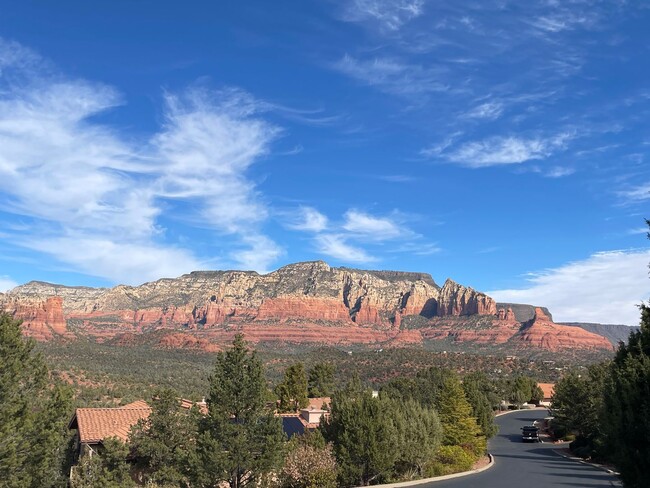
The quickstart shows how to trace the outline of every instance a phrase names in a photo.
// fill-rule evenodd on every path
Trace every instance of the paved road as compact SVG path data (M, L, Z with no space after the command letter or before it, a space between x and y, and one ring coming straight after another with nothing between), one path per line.
M522 443L520 428L525 425L532 424L533 420L544 418L546 411L540 410L513 412L496 418L501 431L490 441L489 449L495 458L495 465L484 472L455 479L420 485L417 488L509 488L590 487L621 486L613 476L603 471L562 457L552 451L556 446L546 443Z

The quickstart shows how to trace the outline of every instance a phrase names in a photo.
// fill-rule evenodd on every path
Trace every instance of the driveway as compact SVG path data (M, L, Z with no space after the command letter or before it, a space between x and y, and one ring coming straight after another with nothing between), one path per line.
M500 432L489 442L489 451L494 455L495 464L492 468L477 474L450 480L418 485L418 488L460 488L502 488L593 487L621 486L615 477L603 471L565 458L553 452L555 445L547 443L522 443L520 428L544 417L546 412L542 410L520 411L501 416L496 419Z

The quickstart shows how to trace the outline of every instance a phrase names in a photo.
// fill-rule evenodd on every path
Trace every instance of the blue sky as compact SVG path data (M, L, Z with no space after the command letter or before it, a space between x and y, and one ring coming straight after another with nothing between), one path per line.
M650 216L650 10L639 2L575 0L506 1L352 0L348 1L134 2L0 2L0 290L34 279L74 285L108 286L118 283L136 284L197 269L253 269L265 272L294 261L322 259L335 266L427 271L441 284L447 276L503 299L547 305L558 319L637 324L636 304L650 295L647 267L650 255L644 220Z

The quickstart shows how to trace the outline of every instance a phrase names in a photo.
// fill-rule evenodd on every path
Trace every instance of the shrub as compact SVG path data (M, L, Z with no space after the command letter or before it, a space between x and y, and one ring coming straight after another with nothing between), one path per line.
M323 449L306 444L302 443L291 449L286 458L280 476L281 488L336 488L337 473L336 462L333 455L331 446L327 445Z
M426 466L426 470L427 476L440 476L470 470L476 459L474 455L466 450L459 446L441 446L436 453L434 460Z

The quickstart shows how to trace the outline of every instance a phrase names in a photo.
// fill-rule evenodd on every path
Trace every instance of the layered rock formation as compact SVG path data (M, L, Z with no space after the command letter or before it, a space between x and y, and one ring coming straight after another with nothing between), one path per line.
M614 349L609 340L602 336L592 333L580 328L561 325L553 323L550 317L539 306L535 310L535 315L532 320L524 324L521 330L513 337L513 341L522 343L526 345L553 351L570 348Z
M539 325L529 324L524 329L516 314L526 310L515 304L501 310L490 296L448 280L440 288L429 274L391 271L371 271L332 267L321 261L291 264L266 275L241 271L207 271L193 272L174 279L164 279L134 287L122 285L111 288L68 287L40 282L30 282L0 296L0 308L23 320L26 333L44 341L58 335L70 336L70 327L77 334L94 336L98 341L121 337L128 343L129 334L141 335L161 329L169 335L158 346L167 347L207 348L230 341L236 333L242 333L252 342L280 341L303 343L347 344L352 343L410 343L447 338L462 341L496 344L511 342L519 347L603 347L592 335L577 337L560 326L539 318ZM553 341L554 332L562 337Z
M63 311L62 305L63 301L61 297L54 296L42 299L38 297L20 298L0 294L0 310L11 314L14 318L22 321L22 327L25 334L38 340L50 340L56 335L69 337Z

